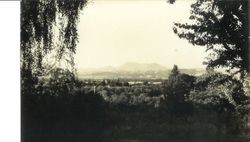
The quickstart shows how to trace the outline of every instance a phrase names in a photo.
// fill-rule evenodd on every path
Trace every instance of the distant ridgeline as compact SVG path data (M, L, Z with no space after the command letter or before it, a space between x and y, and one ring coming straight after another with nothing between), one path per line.
M101 68L83 69L78 69L78 75L79 79L135 79L139 80L150 79L167 79L171 71L172 70L165 67L155 63L144 64L136 63L127 63L117 68L112 67L110 66ZM200 75L206 72L205 69L180 69L181 72L184 73L196 76Z

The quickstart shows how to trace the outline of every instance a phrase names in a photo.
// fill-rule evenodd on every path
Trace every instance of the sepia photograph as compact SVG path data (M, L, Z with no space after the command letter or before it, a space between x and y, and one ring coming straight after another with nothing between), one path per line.
M249 16L250 0L245 0L21 0L20 5L20 74L21 96L21 142L246 142L250 141L250 83Z

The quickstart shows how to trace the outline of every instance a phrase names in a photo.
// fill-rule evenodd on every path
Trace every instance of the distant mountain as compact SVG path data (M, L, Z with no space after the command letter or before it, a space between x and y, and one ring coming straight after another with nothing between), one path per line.
M141 71L139 72L154 71L164 71L168 70L167 68L159 64L155 63L140 63L132 62L128 62L116 68L111 66L106 66L98 68L82 68L77 70L80 72L134 72Z
M77 70L79 78L85 79L89 78L96 79L113 79L117 78L134 79L167 79L168 76L171 71L171 69L169 69L159 64L155 63L141 63L129 62L117 67L107 66L99 68L85 68L79 69ZM180 72L192 75L200 75L206 72L205 71L204 69L197 69L193 68L195 69L180 69Z
M130 62L126 63L122 65L117 69L120 71L129 71L131 72L142 71L140 72L144 71L142 72L149 71L163 71L168 70L167 68L159 64L155 63L141 63Z

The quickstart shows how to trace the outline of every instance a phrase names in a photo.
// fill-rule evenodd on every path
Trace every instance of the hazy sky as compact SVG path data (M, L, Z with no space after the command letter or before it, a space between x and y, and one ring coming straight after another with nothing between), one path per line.
M140 0L136 1L128 0L92 0L83 10L80 18L79 29L79 43L76 56L76 64L77 68L101 67L106 66L118 66L127 62L150 63L157 63L171 68L175 63L181 68L199 68L204 67L202 64L206 55L204 47L193 46L184 39L179 39L177 35L174 34L172 29L173 25L173 22L186 22L189 17L191 0L179 0L173 5L167 3L166 0Z

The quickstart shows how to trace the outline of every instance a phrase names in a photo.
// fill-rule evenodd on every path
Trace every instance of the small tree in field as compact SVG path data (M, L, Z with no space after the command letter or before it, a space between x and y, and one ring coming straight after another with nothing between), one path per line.
M177 65L174 65L173 69L171 71L171 75L178 75L179 74L179 70Z

